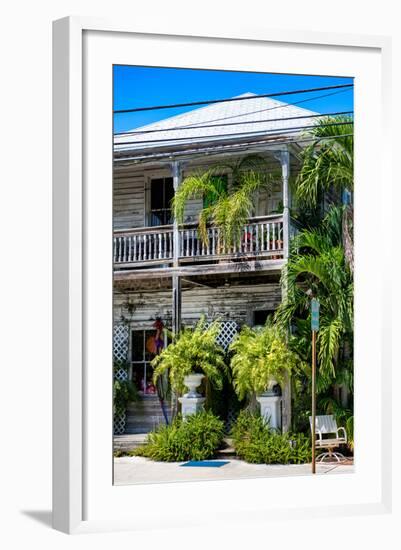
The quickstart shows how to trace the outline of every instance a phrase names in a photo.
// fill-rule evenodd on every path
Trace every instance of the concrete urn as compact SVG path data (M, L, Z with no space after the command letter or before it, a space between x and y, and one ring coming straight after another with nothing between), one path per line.
M184 383L187 388L188 388L189 392L184 395L184 397L190 397L192 398L201 397L201 394L196 391L197 389L201 384L203 379L204 379L204 374L192 373L184 377Z
M190 390L179 399L182 407L182 415L184 418L192 414L195 414L203 410L204 406L205 398L201 396L201 394L196 391L202 382L204 375L196 373L192 373L184 377L184 385Z
M271 378L266 389L261 395L257 397L257 401L259 402L261 410L261 415L271 428L276 430L280 430L282 425L281 412L281 397L275 394L273 390L274 386L277 385L277 381Z

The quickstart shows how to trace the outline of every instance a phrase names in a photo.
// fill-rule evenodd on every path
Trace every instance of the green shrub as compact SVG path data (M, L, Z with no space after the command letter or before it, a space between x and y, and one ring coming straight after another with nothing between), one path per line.
M250 463L263 464L299 464L311 462L311 439L300 433L279 433L271 429L260 415L253 414L247 411L241 411L236 423L232 430L233 443L238 457Z
M132 381L128 380L114 380L113 387L113 400L114 414L121 412L125 410L129 402L136 401L138 400L138 394L137 389L135 385Z
M221 444L224 434L224 423L209 411L204 411L189 416L184 420L180 415L173 421L171 425L166 426L162 425L148 435L147 441L145 445L135 450L135 455L147 457L156 461L169 462L192 460L204 460L212 457Z

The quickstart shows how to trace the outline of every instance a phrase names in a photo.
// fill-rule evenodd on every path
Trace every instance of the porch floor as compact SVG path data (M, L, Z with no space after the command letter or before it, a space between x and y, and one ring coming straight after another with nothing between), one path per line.
M181 467L182 462L176 463L169 463L155 462L142 457L123 457L114 459L114 485L124 485L154 483L188 481L229 480L233 479L299 476L311 475L311 464L293 465L270 465L250 464L238 459L230 459L227 464L220 468L185 468ZM354 472L354 465L347 462L343 464L317 464L317 475L347 474Z

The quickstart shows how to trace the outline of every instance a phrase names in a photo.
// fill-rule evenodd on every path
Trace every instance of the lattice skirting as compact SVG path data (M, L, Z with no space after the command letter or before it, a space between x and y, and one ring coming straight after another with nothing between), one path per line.
M237 407L232 404L228 404L227 416L225 420L225 427L226 433L230 432L234 424L237 419L239 412L238 407Z
M120 369L115 370L114 375L114 379L120 381L120 382L128 380L128 374L127 370L123 368L118 368Z
M125 432L126 418L126 411L124 410L125 411L120 411L115 413L114 416L113 429L114 427L114 435L121 435Z
M113 352L114 360L121 361L126 361L127 359L128 348L129 334L129 329L128 325L122 324L114 324L113 333Z

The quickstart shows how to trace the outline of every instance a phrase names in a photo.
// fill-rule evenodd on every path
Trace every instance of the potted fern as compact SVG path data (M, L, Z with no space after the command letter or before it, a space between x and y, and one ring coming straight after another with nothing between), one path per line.
M194 329L184 328L171 344L152 360L154 371L153 379L154 383L167 371L171 387L176 394L189 398L195 399L200 397L196 390L204 378L217 389L222 389L227 368L224 359L224 351L216 342L220 329L218 320L209 325L202 317ZM189 388L189 392L185 393L185 388Z
M280 398L273 393L272 389L277 384L283 385L291 374L301 363L299 356L289 348L287 335L277 326L268 321L263 327L250 328L249 326L244 326L231 345L229 350L233 353L230 364L233 378L234 388L240 400L248 398L248 408L256 408L256 400L261 404L262 414L270 423L272 427L280 428L279 408Z

